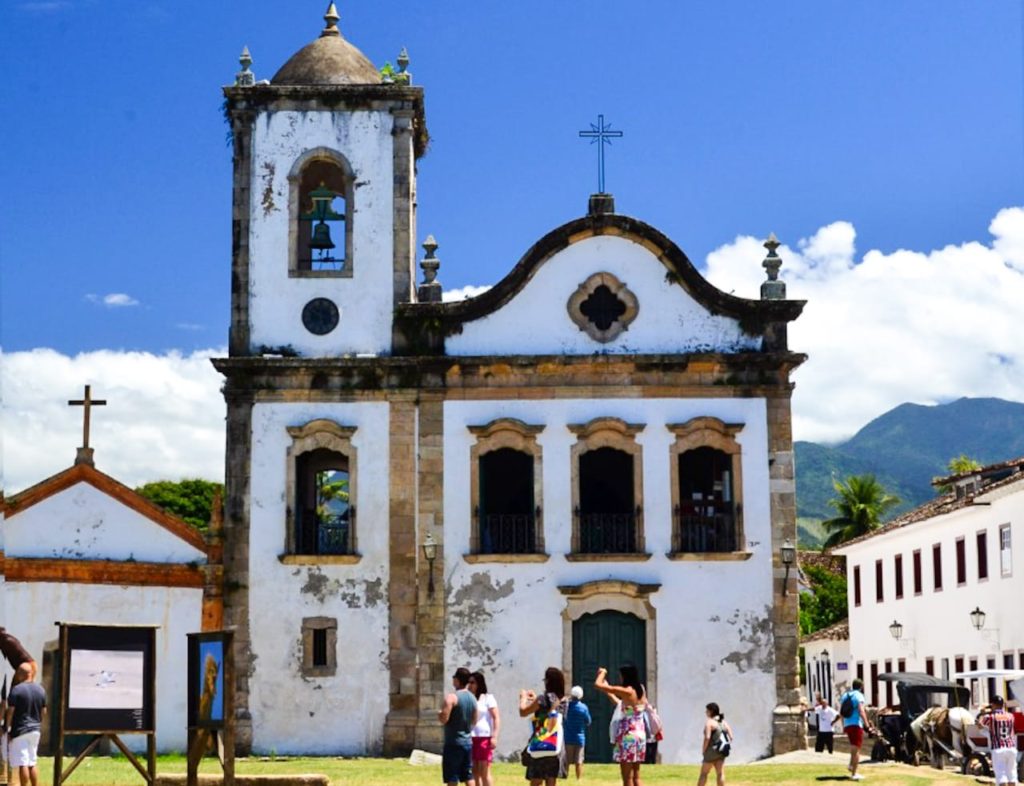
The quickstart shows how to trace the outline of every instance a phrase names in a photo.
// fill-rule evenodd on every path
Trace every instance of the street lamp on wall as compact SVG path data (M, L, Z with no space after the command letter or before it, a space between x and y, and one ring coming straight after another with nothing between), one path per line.
M901 648L916 656L916 641L912 638L903 638L904 626L898 620L894 619L892 623L887 627L893 639L897 641Z
M985 625L987 618L987 614L977 606L969 614L970 620L973 627L986 639L995 645L996 651L1000 651L1000 632L998 628L986 628Z
M428 533L421 547L423 555L428 563L428 595L432 597L434 595L435 589L433 574L433 565L437 555L437 545L433 538L431 533Z
M782 563L786 569L783 586L783 595L786 595L788 591L788 580L791 566L793 565L796 555L796 549L791 540L786 539L780 549L780 558Z

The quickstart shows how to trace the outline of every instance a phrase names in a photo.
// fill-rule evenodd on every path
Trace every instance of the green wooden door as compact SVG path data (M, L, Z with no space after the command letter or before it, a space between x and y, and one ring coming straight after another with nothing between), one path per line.
M598 667L603 666L609 670L609 682L617 683L619 666L625 663L637 664L642 681L646 682L646 639L645 622L634 615L613 611L604 611L585 615L573 623L573 681L584 688L584 700L591 711L592 723L588 733L585 752L585 760L593 762L612 762L612 751L608 728L614 707L607 696L596 691L593 685Z

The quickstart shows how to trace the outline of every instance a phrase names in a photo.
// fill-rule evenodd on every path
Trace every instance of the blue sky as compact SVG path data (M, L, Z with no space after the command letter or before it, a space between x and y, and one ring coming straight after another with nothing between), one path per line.
M425 86L431 146L419 167L419 239L435 234L446 289L494 284L547 231L582 214L596 183L595 149L576 135L602 113L623 136L608 153L607 183L620 211L651 223L672 238L719 288L756 297L767 233L778 234L790 296L809 302L790 332L790 346L811 356L795 374L794 431L797 438L836 442L901 402L936 403L970 395L1024 400L1024 345L1019 341L1024 290L1024 27L1021 0L912 0L704 2L669 0L361 2L339 2L341 32L379 66L408 46L415 83ZM223 476L224 404L209 356L225 352L229 311L231 167L220 87L233 81L243 44L251 49L257 78L267 78L321 30L325 0L227 2L180 0L0 0L0 49L5 87L0 144L0 326L5 484L10 493L69 465L81 435L81 411L65 406L87 384L110 403L92 418L98 466L130 484L166 478Z
M620 210L663 229L701 266L709 252L743 233L795 241L838 219L856 225L859 244L878 249L933 248L981 237L998 209L1020 202L1024 170L1021 3L1014 1L703 3L665 1L564 3L535 0L506 3L453 0L446 2L340 2L341 30L379 66L407 45L416 83L424 85L432 146L419 171L420 237L432 232L440 242L441 279L447 287L495 283L544 232L582 213L596 181L594 149L576 136L600 112L626 135L609 153L607 181ZM2 14L6 90L0 225L0 328L5 351L49 346L67 354L103 348L159 351L222 346L226 342L230 252L230 158L219 88L232 80L241 46L249 45L258 77L266 78L322 28L323 0L228 2L121 0L4 0Z

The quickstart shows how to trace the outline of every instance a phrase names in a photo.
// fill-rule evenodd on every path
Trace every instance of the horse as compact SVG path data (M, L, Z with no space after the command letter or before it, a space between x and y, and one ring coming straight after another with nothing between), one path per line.
M941 761L942 755L951 750L964 757L968 751L967 728L975 723L975 718L969 710L961 707L948 708L933 706L914 719L911 724L911 730L920 747L931 756L933 761Z

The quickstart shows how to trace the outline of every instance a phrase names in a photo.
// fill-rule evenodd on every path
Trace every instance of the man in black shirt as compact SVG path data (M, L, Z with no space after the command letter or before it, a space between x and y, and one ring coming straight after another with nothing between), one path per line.
M41 723L46 711L46 698L44 689L32 681L33 669L29 663L22 663L17 669L8 702L8 707L4 724L9 734L9 756L12 767L18 767L21 786L38 786L37 752L40 736Z

